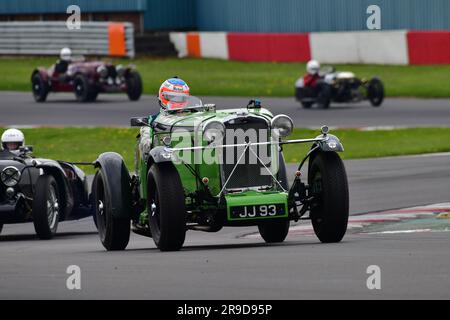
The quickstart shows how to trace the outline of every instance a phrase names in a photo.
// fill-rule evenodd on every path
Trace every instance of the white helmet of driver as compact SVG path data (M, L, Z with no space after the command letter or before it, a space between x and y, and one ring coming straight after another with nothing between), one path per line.
M307 64L306 66L306 70L308 74L313 75L317 74L319 71L320 67L320 63L318 61L314 60L310 60Z
M20 150L18 149L25 144L25 139L24 135L20 130L16 129L9 129L5 131L4 132L1 137L2 147L3 150L7 150L11 152L16 153Z
M64 61L69 61L71 60L72 52L70 48L66 47L64 48L62 48L60 52L60 59Z

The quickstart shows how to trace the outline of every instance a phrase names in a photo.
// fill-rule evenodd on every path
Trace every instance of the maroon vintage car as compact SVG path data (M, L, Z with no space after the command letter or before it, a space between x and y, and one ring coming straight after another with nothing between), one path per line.
M74 92L77 101L84 102L95 101L99 93L126 93L131 101L135 101L139 99L142 93L142 81L139 74L132 65L124 66L98 61L84 62L86 61L68 62L61 60L47 70L41 67L34 70L31 78L33 95L36 102L44 102L49 92Z

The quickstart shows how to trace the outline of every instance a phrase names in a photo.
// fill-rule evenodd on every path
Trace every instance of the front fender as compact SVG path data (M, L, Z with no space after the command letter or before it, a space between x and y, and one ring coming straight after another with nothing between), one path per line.
M166 147L162 146L158 146L149 151L149 155L152 159L153 164L154 163L171 162L172 162L172 157L173 153L170 151L168 151Z
M342 144L339 139L335 136L327 133L326 140L319 142L314 143L312 147L309 155L308 168L308 172L310 172L311 166L313 162L315 157L321 152L343 152L344 148ZM323 138L323 134L316 137L319 138ZM318 148L315 150L313 149Z
M70 186L63 168L55 161L49 161L40 163L35 167L43 170L44 174L52 175L55 179L57 183L60 190L60 195L62 198L64 210L63 211L62 219L65 220L69 219L73 209L74 205L74 198L71 186Z
M130 218L132 213L131 202L131 180L129 172L125 165L122 156L114 152L107 152L100 155L95 162L95 167L101 170L106 192L110 196L112 215L116 218Z
M340 141L337 137L331 134L327 134L324 141L316 142L314 146L318 146L321 151L328 152L343 152L344 150L343 144ZM319 135L319 136L315 138L323 138L323 135Z
M32 80L33 76L37 73L39 73L44 81L49 81L49 77L48 73L46 69L42 67L37 67L39 68L34 69L31 76L30 80Z

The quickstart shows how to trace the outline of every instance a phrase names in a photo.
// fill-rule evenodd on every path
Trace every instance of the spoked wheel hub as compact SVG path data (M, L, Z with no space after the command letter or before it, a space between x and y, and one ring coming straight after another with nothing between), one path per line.
M101 216L104 214L104 205L102 201L100 199L98 202L98 211Z
M82 84L81 83L77 83L76 88L76 90L77 94L81 95L82 94L84 89Z
M39 83L35 81L33 87L35 92L39 92L41 88L41 87Z
M151 209L151 213L152 217L155 216L156 212L156 204L154 203L152 203L150 209Z
M47 203L47 208L48 224L51 230L54 228L59 216L59 205L58 200L55 189L53 185L51 185L49 189L49 193Z

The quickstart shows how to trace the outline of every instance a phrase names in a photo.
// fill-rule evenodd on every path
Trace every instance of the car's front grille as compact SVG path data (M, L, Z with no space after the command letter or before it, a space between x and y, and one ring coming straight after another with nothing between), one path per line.
M251 152L247 150L234 171L232 170L246 147L223 148L223 154L222 175L223 183L232 175L226 186L226 189L237 189L271 185L272 179L265 168ZM261 142L270 140L270 135L268 125L264 119L253 117L241 117L225 123L226 130L224 143L229 144L235 144L249 142ZM270 146L265 145L251 147L257 154L268 168L270 168Z
M108 77L110 77L114 79L115 77L116 79L117 73L115 66L107 66L108 73Z

